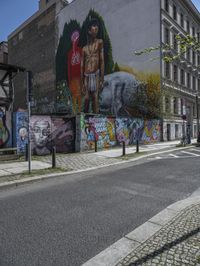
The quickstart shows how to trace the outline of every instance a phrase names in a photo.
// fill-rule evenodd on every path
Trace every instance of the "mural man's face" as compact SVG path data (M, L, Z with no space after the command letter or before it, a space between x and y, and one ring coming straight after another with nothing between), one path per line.
M48 138L48 137L50 133L50 125L48 121L37 121L34 126L34 132L35 142L38 147L44 147L46 145Z
M98 33L99 29L98 25L92 25L89 30L90 31L88 31L90 36L94 38L96 38Z

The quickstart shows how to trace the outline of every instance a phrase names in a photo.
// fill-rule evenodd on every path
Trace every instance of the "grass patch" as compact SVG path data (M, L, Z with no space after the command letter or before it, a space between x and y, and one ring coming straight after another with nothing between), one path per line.
M197 259L197 263L200 263L200 256L198 256Z
M134 152L136 153L127 154L124 156L117 157L118 159L127 160L134 158L137 158L142 156L148 153L146 152L140 152L138 153Z
M1 176L0 179L0 183L7 182L15 181L28 177L40 176L43 175L55 173L63 173L72 169L65 169L57 167L58 168L50 168L44 169L32 170L30 174L29 173L28 171L24 171L23 173L9 175L7 176Z

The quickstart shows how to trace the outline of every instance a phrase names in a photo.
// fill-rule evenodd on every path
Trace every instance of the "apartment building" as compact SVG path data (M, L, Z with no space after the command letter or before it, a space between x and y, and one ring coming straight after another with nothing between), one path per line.
M13 32L8 37L9 58L8 56L9 64L22 66L28 70L32 71L34 78L34 86L35 108L37 109L42 113L49 112L48 108L52 107L51 103L54 99L55 83L55 62L54 58L55 48L55 22L56 4L56 0L39 0L39 10L29 18ZM21 72L14 81L14 84L17 89L17 92L15 96L14 108L15 112L19 108L26 109L26 75ZM41 111L40 108L41 104L45 106Z
M193 137L197 137L197 124L198 126L197 117L197 97L200 97L200 53L191 49L187 49L186 53L178 60L169 64L162 61L162 82L163 88L169 92L164 98L164 110L167 114L164 120L164 135L167 140L178 138L186 131L186 127ZM173 48L171 52L174 56L180 51L180 47L178 47L176 36L181 36L183 37L189 35L195 37L200 42L200 14L190 0L162 0L161 11L162 40L162 44L168 44ZM184 123L183 117L185 121Z
M6 63L4 64L8 63L8 46L7 42L3 41L4 42L0 42L0 63Z

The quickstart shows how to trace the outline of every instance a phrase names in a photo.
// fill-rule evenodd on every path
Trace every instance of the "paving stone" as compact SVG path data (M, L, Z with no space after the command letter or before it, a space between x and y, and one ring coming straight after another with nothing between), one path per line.
M122 265L125 266L140 266L152 265L183 266L185 265L190 266L197 266L197 257L199 256L200 248L200 204L196 204L189 207L182 211L175 217L158 231L157 233L141 244L116 266Z

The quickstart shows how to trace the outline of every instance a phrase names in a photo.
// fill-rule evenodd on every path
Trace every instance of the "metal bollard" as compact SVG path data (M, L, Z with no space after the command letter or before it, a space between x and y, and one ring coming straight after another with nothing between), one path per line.
M97 140L95 138L95 152L97 152Z
M25 161L28 161L28 142L25 147Z
M124 142L123 140L122 145L122 156L125 156L126 154L126 153L125 140Z
M56 147L54 147L56 146L52 147L52 168L56 168Z
M136 143L136 153L139 153L139 140L137 140Z

